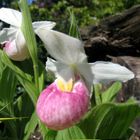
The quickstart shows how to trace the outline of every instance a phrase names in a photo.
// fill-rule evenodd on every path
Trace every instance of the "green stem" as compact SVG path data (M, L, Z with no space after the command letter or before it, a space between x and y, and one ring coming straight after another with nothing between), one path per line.
M35 84L39 92L39 77L38 68L38 64L34 63L33 64L34 74L35 80Z
M100 93L101 95L100 88L101 90L101 85L99 84L95 84L97 85L94 85L95 99L96 105L98 105L102 103Z
M25 37L29 52L32 59L34 72L35 83L36 87L38 90L39 93L39 77L38 62L37 51L37 47L35 35L33 30L31 17L28 5L27 0L20 0L20 3L19 3L22 13L22 18L23 16L21 30L23 31L24 37Z

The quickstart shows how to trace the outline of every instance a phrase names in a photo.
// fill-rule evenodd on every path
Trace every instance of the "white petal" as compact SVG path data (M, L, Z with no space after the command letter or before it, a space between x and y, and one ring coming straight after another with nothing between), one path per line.
M14 59L15 54L17 54L17 49L16 45L15 40L10 41L5 43L5 47L3 49L8 56L12 59Z
M46 68L47 72L48 70L53 72L57 78L61 78L60 77L66 81L66 82L70 80L70 79L74 77L74 74L72 69L68 66L62 63L60 63L56 61L52 60L54 59L48 58L47 57Z
M4 29L0 31L0 43L2 44L8 41L11 41L15 39L16 37L17 32L18 32L17 28L16 28L10 27L12 28L4 28Z
M77 66L77 68L78 72L82 75L82 79L83 77L85 81L87 86L88 86L89 90L90 90L90 89L93 84L93 80L94 76L93 78L93 73L92 73L90 65L87 63L83 63L75 65Z
M25 39L22 32L20 30L17 34L16 39L16 46L18 51L16 60L21 61L27 59L25 58L29 58L29 53L28 48L27 48Z
M9 57L13 60L18 61L22 61L29 57L29 53L27 47L26 48L26 43L23 35L21 31L19 30L16 34L16 35L15 39L5 42L5 47L3 49Z
M36 31L41 28L45 28L48 29L48 30L53 28L56 24L55 22L47 21L39 21L37 22L33 22L32 24L35 31Z
M21 26L22 18L22 16L20 12L9 8L0 8L0 20L1 20L9 24L14 26L19 27Z
M38 29L37 32L38 35L44 43L48 52L49 52L51 56L63 63L68 64L72 64L76 63L85 62L87 57L86 57L83 46L83 43L79 40L75 38L71 37L67 35L56 31L50 30Z
M134 73L125 67L118 64L116 64L109 62L97 62L92 64L91 63L92 72L94 75L94 83L100 82L104 82L107 83L105 82L116 81L120 81L125 82L133 78L134 78Z

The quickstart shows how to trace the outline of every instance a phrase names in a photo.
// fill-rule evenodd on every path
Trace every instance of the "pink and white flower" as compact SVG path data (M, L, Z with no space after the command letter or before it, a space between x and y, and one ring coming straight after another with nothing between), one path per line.
M85 84L80 80L75 83L73 87L72 91L61 91L58 86L56 81L49 86L44 90L43 91L39 97L36 108L38 116L39 116L40 120L50 128L55 130L59 130L64 129L73 125L79 121L87 111L88 110L89 100L89 92Z
M120 65L109 62L105 62L87 63L87 57L84 51L83 44L80 40L77 39L56 31L44 29L37 29L36 32L41 39L44 43L46 48L50 55L56 59L56 61L50 58L49 57L46 63L46 70L51 71L55 74L56 80L41 93L37 102L37 109L36 107L37 114L42 122L48 127L52 129L57 130L64 129L71 126L79 121L84 115L88 111L89 99L91 87L93 83L113 81L126 81L132 79L134 76L133 72L124 67Z
M83 48L84 44L80 40L59 32L53 30L43 29L37 29L35 32L41 39L44 43L46 48L50 55L56 59L57 61L54 60L48 57L48 61L46 63L46 70L50 70L50 71L54 72L57 78L61 77L65 80L63 81L67 81L76 75L74 74L78 72L81 76L86 82L86 84L90 85L89 87L94 83L105 82L116 81L120 81L124 82L134 78L134 73L125 67L111 62L98 61L94 63L88 63L87 61L87 57L85 53Z
M26 59L27 58L29 58L29 54L25 39L21 30L22 19L22 15L21 12L8 8L0 8L0 20L8 24L10 24L10 28L4 28L4 29L0 31L0 44L3 44L4 48L5 49L3 49L10 58L17 61L22 61ZM48 29L52 29L55 25L55 23L54 22L44 21L40 21L38 22L34 22L33 25L34 30L38 28L42 28L44 27Z

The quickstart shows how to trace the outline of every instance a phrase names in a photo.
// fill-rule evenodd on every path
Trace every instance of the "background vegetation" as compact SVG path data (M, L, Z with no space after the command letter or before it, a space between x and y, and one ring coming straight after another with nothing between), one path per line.
M69 32L70 22L70 14L71 8L74 13L76 18L78 27L81 28L90 25L96 25L104 18L108 16L118 14L122 11L131 7L137 4L140 4L140 0L77 0L79 1L73 0L34 0L32 4L30 6L30 10L32 15L32 19L33 21L46 20L55 21L57 24L55 28L56 29L63 32L67 33ZM0 7L10 7L14 9L19 9L18 4L18 0L0 0ZM39 46L39 57L45 64L46 60L47 53L40 41ZM2 28L1 24L0 22L0 27Z
M140 0L77 0L79 1L71 0L34 0L33 4L29 6L32 13L32 16L33 20L50 20L58 22L56 28L61 31L66 32L68 32L69 28L69 16L70 18L69 10L72 8L77 19L78 25L78 26L82 27L93 24L97 24L99 21L107 16L117 14L120 12L133 6L140 3ZM18 1L12 0L0 0L0 7L4 6L5 7L9 7L18 9Z
M13 120L3 121L0 122L0 140L7 140L13 138L13 140L22 140L24 135L26 140L29 136L35 129L38 123L37 118L33 112L34 108L31 100L33 95L36 95L36 89L32 84L31 79L31 75L33 78L33 73L32 64L31 60L22 62L15 62L11 63L7 57L0 50L0 55L2 59L2 63L0 60L0 90L3 91L0 97L0 118L13 118ZM111 15L118 14L122 11L135 5L140 3L140 0L77 0L35 0L30 7L31 12L33 21L38 20L49 20L57 22L56 30L62 31L68 33L70 25L70 10L73 9L77 22L78 26L82 28L85 26L98 24L100 20L106 17ZM91 113L92 117L89 113L89 118L83 123L79 126L81 129L75 127L63 131L65 135L69 134L68 132L74 131L81 134L81 138L85 137L82 134L81 130L86 127L85 124L89 124L91 129L95 130L90 124L97 122L91 122L99 118L99 124L94 125L97 129L104 128L109 121L112 116L107 112L111 112L113 107L118 110L114 116L121 116L116 121L116 117L114 117L110 123L110 128L114 127L111 134L110 129L104 130L104 134L100 131L94 133L94 137L102 136L104 138L110 134L110 138L118 136L118 134L121 134L120 137L124 136L128 133L132 134L132 130L128 128L132 120L139 114L139 107L133 99L128 100L126 105L125 103L121 105L111 103L107 104L101 104L103 103L114 102L117 92L120 90L121 86L118 82L108 90L104 96L102 101L97 101L100 99L96 99L98 105ZM10 7L18 10L18 1L12 0L0 0L0 7ZM45 48L41 47L37 47L40 49L39 55L40 59L44 62L46 61L46 55L44 55ZM47 78L39 77L46 79L45 87L52 79L52 77L47 75ZM103 108L102 114L106 114L106 121L102 122L103 120L101 112L99 111ZM56 140L60 140L62 136L62 132L59 132L57 136ZM46 134L46 127L41 126L40 124L42 133ZM51 136L54 132L48 131L51 140L55 139ZM92 133L84 132L87 136L91 137ZM95 93L98 97L98 90L100 95L100 86ZM124 112L127 112L130 111L129 116ZM30 93L31 99L26 92ZM124 128L124 122L127 129L122 129ZM39 68L43 69L45 68L41 68L41 63ZM120 125L120 129L116 130ZM98 117L94 119L93 116ZM122 134L119 132L123 130ZM43 45L39 42L40 46ZM22 73L23 70L26 74ZM109 94L111 90L112 94ZM113 125L115 121L116 125ZM123 116L126 114L128 116ZM93 118L89 119L91 117Z

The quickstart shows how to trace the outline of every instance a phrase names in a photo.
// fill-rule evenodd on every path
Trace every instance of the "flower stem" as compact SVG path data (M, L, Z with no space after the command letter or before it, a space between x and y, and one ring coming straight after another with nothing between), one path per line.
M35 84L39 92L39 79L38 81L39 77L38 68L38 64L34 63L33 64L34 74L35 80Z
M21 30L23 31L24 37L25 37L29 52L32 59L34 72L35 83L36 87L38 90L39 93L39 77L38 62L37 51L37 47L35 35L33 30L31 17L28 5L27 0L20 0L19 5L21 9L22 15L22 23Z
M100 92L101 88L101 84L98 84L94 85L95 96L94 94L95 98L95 102L97 106L98 105L102 103L101 96L100 97L101 91Z

